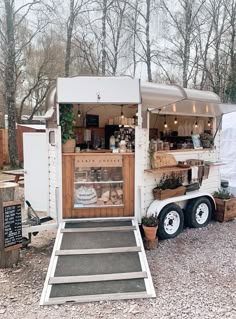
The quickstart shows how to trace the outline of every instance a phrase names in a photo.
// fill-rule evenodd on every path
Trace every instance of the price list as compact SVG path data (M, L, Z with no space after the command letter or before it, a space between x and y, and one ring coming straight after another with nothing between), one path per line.
M22 226L21 207L21 203L19 202L5 202L4 204L3 202L4 218L4 243L5 251L11 250L20 247L22 243Z

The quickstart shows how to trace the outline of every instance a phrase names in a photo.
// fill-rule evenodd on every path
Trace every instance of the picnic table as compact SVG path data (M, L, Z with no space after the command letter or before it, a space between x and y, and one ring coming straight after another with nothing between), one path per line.
M10 175L14 176L14 182L18 183L20 179L20 177L24 177L24 170L22 169L18 169L16 170L2 171L3 174Z

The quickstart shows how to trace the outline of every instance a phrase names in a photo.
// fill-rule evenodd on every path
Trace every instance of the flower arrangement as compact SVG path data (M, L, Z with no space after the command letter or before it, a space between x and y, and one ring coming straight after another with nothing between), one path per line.
M229 200L227 199L235 198L235 196L227 191L228 190L222 189L218 189L218 191L215 191L213 194L214 197L224 200Z

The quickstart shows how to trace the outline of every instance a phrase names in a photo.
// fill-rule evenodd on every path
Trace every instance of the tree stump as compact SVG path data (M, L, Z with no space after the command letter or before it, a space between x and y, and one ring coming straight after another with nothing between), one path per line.
M15 248L13 250L5 251L5 247L4 226L4 202L15 201L17 198L17 194L18 184L16 183L0 183L0 268L4 268L11 267L18 262L20 255L19 247L17 248L13 247Z
M144 236L144 246L146 250L152 250L157 248L158 244L158 240L157 236L154 240L147 240Z

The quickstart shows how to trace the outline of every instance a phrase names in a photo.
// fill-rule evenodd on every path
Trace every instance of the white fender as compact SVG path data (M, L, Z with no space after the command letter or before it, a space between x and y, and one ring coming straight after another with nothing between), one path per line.
M215 206L216 207L215 201L213 196L210 194L206 192L205 192L194 191L190 192L185 195L173 197L163 200L154 200L150 205L147 211L147 216L149 216L153 214L155 214L159 215L160 211L167 205L171 203L175 203L178 204L178 202L186 201L194 198L203 197L209 197L212 199Z

